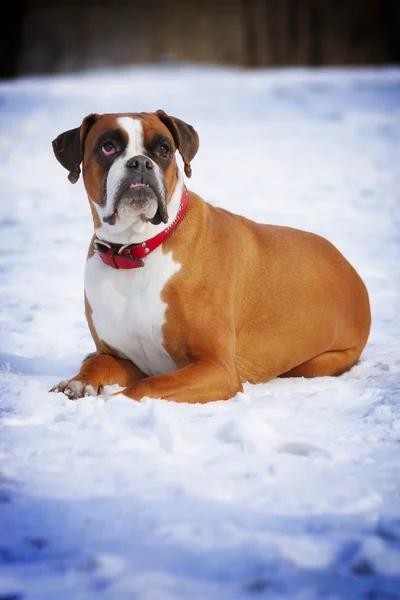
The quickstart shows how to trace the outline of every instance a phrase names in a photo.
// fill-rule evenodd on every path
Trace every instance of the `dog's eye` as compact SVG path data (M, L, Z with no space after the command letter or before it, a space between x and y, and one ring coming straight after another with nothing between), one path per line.
M114 155L116 152L117 151L115 145L111 142L106 142L102 145L101 150L104 156L108 157Z
M170 149L168 145L166 144L162 144L158 147L157 152L157 154L162 157L167 157L170 151Z

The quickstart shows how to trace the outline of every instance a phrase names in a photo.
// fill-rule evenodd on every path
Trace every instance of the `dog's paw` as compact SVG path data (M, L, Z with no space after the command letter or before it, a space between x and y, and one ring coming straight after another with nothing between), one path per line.
M50 390L50 392L59 392L63 393L70 399L74 400L85 397L90 396L96 396L98 392L94 388L92 385L84 383L78 380L67 380L61 382ZM101 391L99 388L99 392Z

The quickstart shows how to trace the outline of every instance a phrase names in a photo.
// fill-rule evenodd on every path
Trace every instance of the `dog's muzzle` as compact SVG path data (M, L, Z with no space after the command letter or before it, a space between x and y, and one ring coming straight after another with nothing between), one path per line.
M150 218L144 217L146 221L156 225L162 222L167 224L168 218L168 214L166 200L166 187L164 178L157 164L153 162L150 158L144 155L137 155L127 160L125 164L125 175L121 182L113 214L104 217L103 221L112 225L116 222L115 215L119 208L123 204L133 206L138 212L142 207L144 211L153 203L156 202L157 209L154 215Z
M147 199L147 194L152 192L156 195L158 207L155 215L147 221L155 225L159 224L160 222L167 223L168 219L167 205L165 200L166 192L164 180L162 178L162 189L160 189L160 184L154 170L159 168L151 159L143 155L139 155L129 159L126 163L127 170L132 170L135 178L129 187L134 192Z

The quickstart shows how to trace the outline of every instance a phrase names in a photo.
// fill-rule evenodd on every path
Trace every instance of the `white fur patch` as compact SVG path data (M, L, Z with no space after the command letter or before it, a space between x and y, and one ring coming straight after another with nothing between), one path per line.
M106 186L107 190L107 201L106 210L107 214L112 213L115 196L121 180L125 173L126 169L125 165L128 160L133 157L144 154L143 135L143 127L140 119L134 119L130 117L119 117L117 121L120 127L125 130L128 135L128 144L125 150L113 163L108 173Z
M92 309L93 324L99 338L117 350L121 357L128 358L147 375L158 375L176 370L176 366L163 346L162 327L165 321L166 303L161 300L162 289L170 278L180 269L181 265L173 260L172 253L164 254L161 246L145 259L145 267L129 270L116 270L104 264L97 253L87 261L85 273L85 290Z

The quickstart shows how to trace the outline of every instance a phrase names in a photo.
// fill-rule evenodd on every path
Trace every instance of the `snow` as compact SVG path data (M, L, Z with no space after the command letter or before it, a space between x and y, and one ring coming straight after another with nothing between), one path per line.
M240 600L256 598L295 600L394 600L400 598L400 225L400 70L294 70L272 71L185 67L143 68L24 79L0 83L1 177L0 232L1 271L0 470L0 599L27 600L129 600ZM51 140L63 131L76 126L90 112L149 111L160 108L196 126L201 143L189 187L211 202L257 220L307 229L328 237L358 269L370 292L373 316L371 337L358 366L339 378L273 380L260 386L248 386L231 401L200 405L176 404L146 399L139 404L123 398L88 398L75 402L47 390L59 381L75 374L84 355L94 350L83 311L83 270L92 224L81 181L73 187L52 154Z

